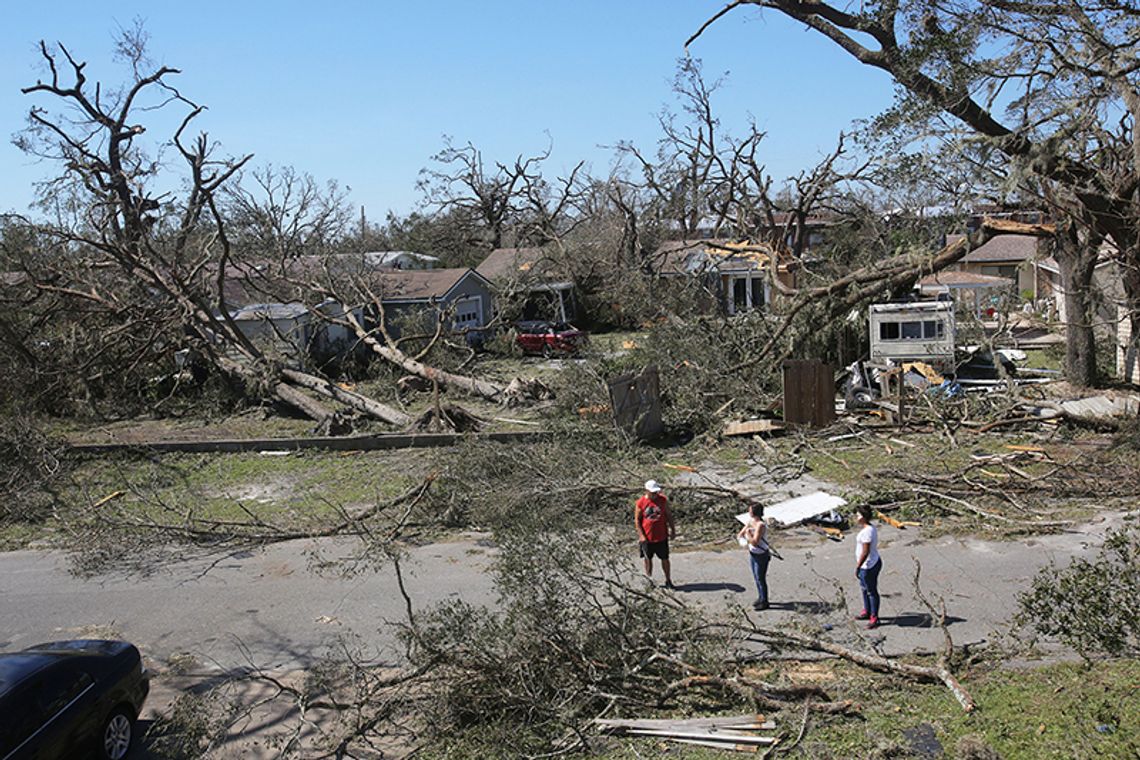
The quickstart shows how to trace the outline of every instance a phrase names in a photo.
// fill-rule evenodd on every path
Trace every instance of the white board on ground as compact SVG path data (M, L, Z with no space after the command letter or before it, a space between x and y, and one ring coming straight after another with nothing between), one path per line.
M765 507L764 512L765 518L783 526L795 525L818 515L825 514L848 503L845 499L821 491L798 497L773 505Z

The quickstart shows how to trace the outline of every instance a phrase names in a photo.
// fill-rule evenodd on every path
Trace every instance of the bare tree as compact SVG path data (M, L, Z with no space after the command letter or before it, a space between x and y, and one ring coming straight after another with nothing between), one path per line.
M706 28L739 6L770 8L804 24L835 43L858 62L888 73L905 93L926 107L925 116L945 115L1008 164L1010 178L1034 189L1062 216L1055 243L1068 309L1066 372L1071 381L1089 385L1097 379L1090 280L1103 240L1111 240L1123 263L1131 306L1138 304L1136 264L1140 249L1140 225L1136 211L1140 152L1135 147L1133 126L1140 111L1135 60L1140 38L1135 10L1121 3L1088 3L1075 0L1046 4L1001 0L946 0L942 2L880 2L849 10L818 0L736 0L714 15L687 41L690 45Z

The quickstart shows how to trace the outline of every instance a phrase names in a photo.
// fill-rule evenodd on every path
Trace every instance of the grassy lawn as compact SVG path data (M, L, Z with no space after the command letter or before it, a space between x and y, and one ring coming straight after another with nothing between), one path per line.
M844 666L836 666L838 682L822 684L838 697L855 700L862 706L859 717L813 718L802 744L786 756L819 759L913 757L981 758L996 757L970 750L984 744L1006 760L1038 760L1042 758L1121 759L1140 757L1140 660L1113 660L1090 664L1064 663L1022 669L1002 668L963 679L979 706L973 714L965 714L946 689L935 685L920 685L868 675ZM615 742L601 755L608 760L662 756L699 760L728 757L732 753L645 740ZM801 712L793 710L777 717L778 733L787 734L786 744L798 733ZM932 749L935 741L945 755L923 754L920 745Z
M327 452L305 451L275 457L254 453L230 454L170 454L152 459L126 455L87 458L79 464L57 496L63 504L82 509L114 494L111 506L160 519L163 515L179 517L191 512L198 518L224 520L248 519L249 514L279 524L291 525L311 523L344 508L352 510L400 495L426 474L428 459L418 450L363 452ZM8 523L0 535L1 549L19 548L31 541L52 536L54 519L42 524Z

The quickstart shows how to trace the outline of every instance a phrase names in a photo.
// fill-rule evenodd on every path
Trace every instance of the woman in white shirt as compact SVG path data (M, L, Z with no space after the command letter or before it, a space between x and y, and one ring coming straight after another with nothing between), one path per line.
M758 598L752 605L758 612L769 608L768 586L766 576L771 557L770 549L767 540L767 528L763 518L763 505L753 502L749 505L751 518L737 536L748 549L751 568L758 592Z
M864 607L857 619L868 621L867 628L872 629L879 627L880 594L878 588L878 580L883 564L878 551L878 534L876 526L871 522L871 508L864 505L856 508L856 522L860 529L856 536L856 575L861 587Z

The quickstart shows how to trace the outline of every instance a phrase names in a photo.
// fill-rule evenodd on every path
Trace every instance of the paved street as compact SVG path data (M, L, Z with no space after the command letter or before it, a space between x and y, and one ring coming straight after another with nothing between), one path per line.
M343 634L353 636L374 651L391 653L396 640L389 622L403 619L403 603L389 567L347 578L310 572L307 542L295 542L226 558L204 572L208 563L196 561L170 565L150 577L76 578L67 572L65 558L51 553L23 551L0 554L0 647L19 648L44 640L90 635L120 635L139 644L148 657L160 661L188 652L204 665L229 668L253 662L267 668L301 667L320 655ZM1101 521L1062 534L1002 543L945 537L923 542L919 531L881 527L883 615L885 625L868 640L889 653L938 649L942 639L911 590L914 557L923 562L922 587L931 597L945 597L956 643L984 641L1003 628L1015 607L1016 596L1039 568L1051 560L1061 563L1101 542L1107 522ZM832 625L831 636L851 641L856 634L844 615L826 609L842 590L851 609L859 610L851 536L843 544L820 540L808 546L782 549L785 561L773 561L769 576L775 607L764 614L765 623L784 624L796 607L818 625ZM419 607L460 595L471 603L493 603L494 593L485 569L493 551L483 541L467 540L413 549L408 562L408 589ZM713 608L751 603L755 594L744 551L676 552L673 571L681 599ZM631 571L638 566L631 541ZM773 543L780 549L780 532Z

